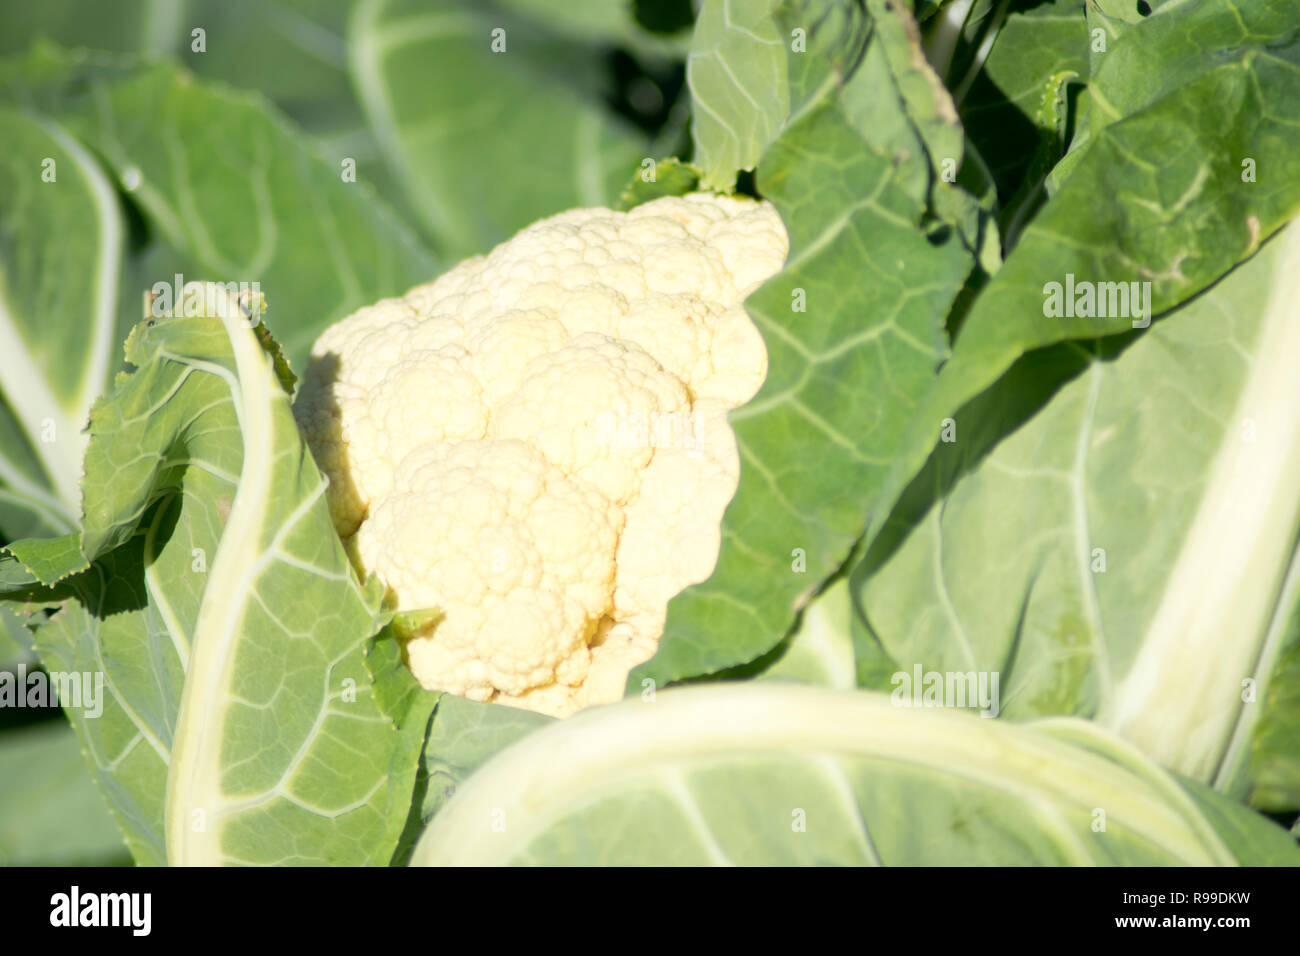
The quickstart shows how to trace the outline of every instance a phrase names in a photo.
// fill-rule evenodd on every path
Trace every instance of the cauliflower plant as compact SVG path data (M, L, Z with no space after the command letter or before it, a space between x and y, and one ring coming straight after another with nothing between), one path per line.
M721 517L737 486L740 465L726 413L751 398L764 381L768 361L762 339L742 306L744 298L782 267L789 245L780 217L768 203L701 193L649 202L625 213L602 209L575 209L532 224L488 254L464 261L436 280L353 313L320 336L296 403L297 418L320 466L329 475L332 518L364 573L379 575L402 609L439 608L443 619L407 642L408 665L424 687L560 716L620 698L629 670L652 655L663 629L667 602L680 590L711 575L719 550Z

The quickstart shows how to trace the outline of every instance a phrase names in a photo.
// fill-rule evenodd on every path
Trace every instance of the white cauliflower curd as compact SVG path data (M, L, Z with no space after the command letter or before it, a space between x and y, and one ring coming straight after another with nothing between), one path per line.
M782 266L789 246L780 217L769 203L699 193L649 202L626 213L597 208L572 210L535 223L487 254L464 261L436 280L353 313L318 338L294 409L317 463L329 475L331 515L363 572L379 576L403 610L438 608L444 617L405 646L409 667L424 687L560 716L620 698L630 669L653 654L663 629L667 602L680 590L711 575L719 551L721 517L739 482L738 456L726 413L754 396L767 374L766 348L741 303Z

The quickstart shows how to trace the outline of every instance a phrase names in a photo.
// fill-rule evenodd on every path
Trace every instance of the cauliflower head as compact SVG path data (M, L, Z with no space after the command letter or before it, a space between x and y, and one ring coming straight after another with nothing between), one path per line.
M652 655L663 629L667 603L678 591L711 575L719 553L721 516L736 490L740 465L727 413L753 396L766 378L767 358L763 340L742 306L745 298L782 267L788 250L786 231L770 203L698 193L648 202L628 212L579 208L537 222L485 255L464 261L432 282L360 310L328 329L316 342L294 411L319 467L328 475L331 516L362 572L379 576L402 610L438 608L443 617L406 643L407 662L422 686L560 716L621 697L629 670Z

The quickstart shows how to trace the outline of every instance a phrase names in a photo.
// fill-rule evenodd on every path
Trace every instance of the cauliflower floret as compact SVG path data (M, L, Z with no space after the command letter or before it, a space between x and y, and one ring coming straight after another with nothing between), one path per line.
M569 340L569 334L563 324L546 310L514 311L488 320L477 327L469 338L469 348L473 354L474 370L480 381L487 401L495 407L519 389L529 365L535 360L560 349Z
M585 332L561 349L539 357L528 368L519 389L496 409L494 428L499 436L532 441L555 465L595 486L611 501L622 504L639 490L641 473L654 455L654 447L611 440L611 423L649 421L655 416L683 411L690 404L684 386L636 343Z
M609 607L614 581L614 557L623 519L621 510L584 482L573 479L525 441L503 440L426 444L404 458L393 479L393 492L381 499L355 536L356 552L363 566L383 570L381 577L407 607L438 607L445 615L431 638L412 641L408 651L413 671L443 690L487 700L495 690L517 694L553 680L563 666L577 676L585 672L586 644ZM485 665L475 671L465 666L474 660Z
M686 425L682 442L659 448L642 475L642 491L624 508L625 522L615 558L619 570L614 597L615 619L628 622L639 632L658 634L663 630L667 602L687 584L702 581L711 574L720 548L720 519L738 484L739 462L733 434L726 417L731 405L712 400L697 402Z
M744 298L781 267L789 246L780 218L769 204L701 193L649 202L625 214L599 208L572 210L533 224L488 254L464 261L438 279L354 313L319 337L294 410L320 468L328 475L331 515L363 572L379 576L403 610L439 608L441 620L406 643L407 662L423 686L559 716L620 698L629 670L655 653L669 600L684 587L708 577L718 557L721 515L735 492L740 470L727 412L752 397L765 379L767 358L762 339L743 307Z

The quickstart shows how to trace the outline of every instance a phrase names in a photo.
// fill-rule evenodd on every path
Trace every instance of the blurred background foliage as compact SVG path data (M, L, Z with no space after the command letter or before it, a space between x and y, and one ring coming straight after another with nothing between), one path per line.
M684 92L684 61L694 17L691 0L496 0L114 0L50 0L0 8L0 56L22 55L43 38L58 45L175 62L199 79L257 92L311 137L327 157L356 160L358 181L368 183L424 238L441 261L483 252L535 218L577 205L612 204L643 156L667 156L686 148L689 107ZM496 29L505 30L503 53L490 49ZM201 52L195 50L195 29L204 30ZM508 181L512 190L486 188Z

